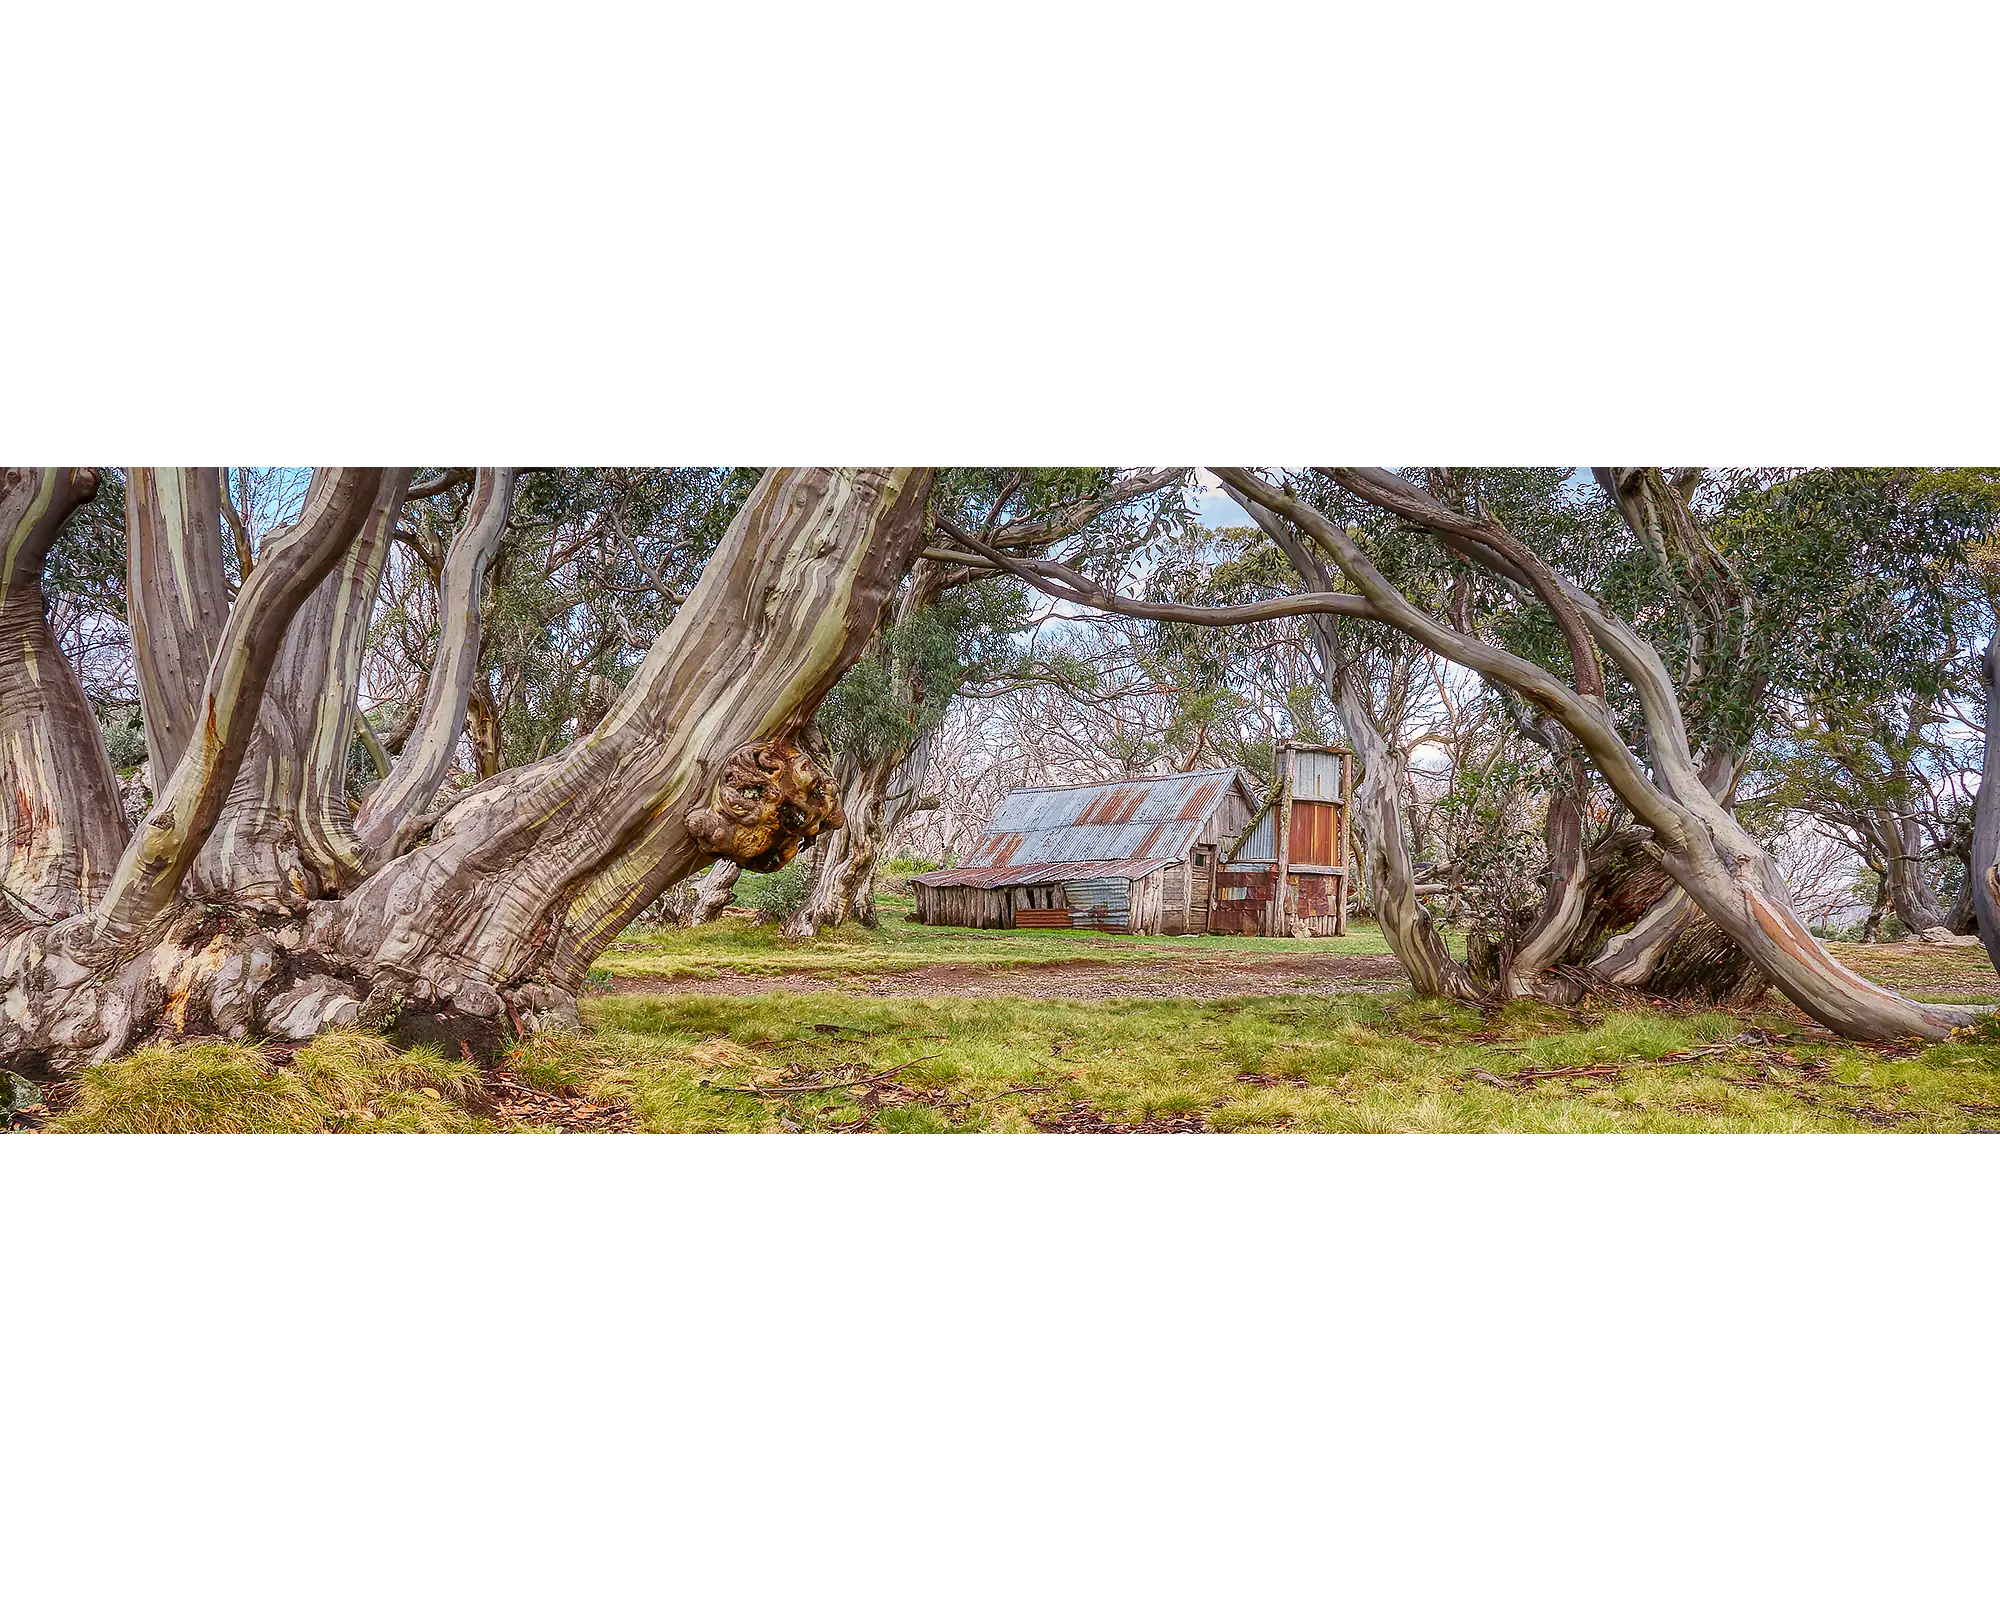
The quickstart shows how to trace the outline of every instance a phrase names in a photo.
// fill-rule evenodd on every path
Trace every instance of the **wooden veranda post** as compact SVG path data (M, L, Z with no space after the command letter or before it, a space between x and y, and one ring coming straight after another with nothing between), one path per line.
M1269 917L1271 937L1283 937L1289 933L1287 913L1291 819L1296 767L1296 749L1288 742L1280 746L1276 775L1278 779L1275 882Z

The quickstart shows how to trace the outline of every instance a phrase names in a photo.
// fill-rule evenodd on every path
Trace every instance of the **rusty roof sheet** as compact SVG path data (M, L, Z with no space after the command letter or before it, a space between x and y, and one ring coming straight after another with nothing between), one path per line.
M988 889L1107 877L1138 879L1178 861L1177 856L1104 860L1028 863L1016 865L960 866L917 875L911 881L933 887L975 886Z
M1249 796L1256 794L1246 774L1233 766L1148 779L1060 787L1015 789L1001 802L987 830L968 852L964 867L1004 867L1042 863L1101 863L1184 859L1204 824L1238 782Z

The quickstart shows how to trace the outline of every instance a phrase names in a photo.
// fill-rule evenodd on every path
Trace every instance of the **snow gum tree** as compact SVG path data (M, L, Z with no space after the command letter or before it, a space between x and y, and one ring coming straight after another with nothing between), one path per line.
M150 810L128 831L99 727L49 629L43 573L64 520L98 488L92 469L8 469L0 479L0 758L6 769L0 921L0 1058L53 1065L112 1056L161 1031L301 1038L338 1021L498 1036L573 1022L575 992L595 955L666 886L719 860L770 871L842 818L828 756L810 725L820 701L867 646L924 544L932 468L772 469L763 472L689 592L593 725L562 749L446 795L440 791L476 691L481 583L518 486L514 469L463 469L467 506L440 564L443 630L420 702L386 775L355 810L346 787L370 623L408 500L439 491L406 469L318 469L296 518L266 536L231 596L221 479L216 469L130 469L125 490L130 628L155 790Z
M1644 831L1645 851L1677 889L1803 1011L1840 1033L1858 1038L1941 1037L1975 1018L1966 1008L1909 1001L1846 970L1818 944L1794 909L1776 865L1726 802L1740 769L1743 747L1722 737L1697 743L1683 702L1734 695L1736 686L1715 678L1721 662L1753 680L1771 671L1769 652L1758 647L1755 600L1689 503L1694 481L1653 468L1598 468L1598 480L1660 567L1673 574L1690 642L1679 681L1649 637L1603 598L1557 572L1484 510L1455 508L1408 479L1380 468L1330 468L1325 475L1346 490L1430 533L1446 551L1505 580L1533 599L1564 644L1568 682L1537 662L1463 629L1444 610L1417 604L1382 573L1353 534L1283 485L1249 469L1217 468L1227 487L1294 526L1386 623L1447 658L1503 685L1561 725ZM1607 661L1636 703L1640 738L1614 714L1604 668Z

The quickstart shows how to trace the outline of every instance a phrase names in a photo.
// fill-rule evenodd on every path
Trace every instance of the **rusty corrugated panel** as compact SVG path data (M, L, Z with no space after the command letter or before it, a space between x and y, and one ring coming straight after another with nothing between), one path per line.
M1077 815L1076 822L1088 824L1115 824L1129 821L1144 799L1143 789L1135 783L1123 783L1098 790Z
M1300 799L1292 807L1292 829L1290 837L1289 860L1295 864L1337 865L1338 806L1332 803Z
M984 866L1031 862L1128 860L1145 857L1184 858L1201 828L1236 781L1249 781L1234 768L1111 783L1013 791L1000 803L988 831L967 854L967 864Z
M986 865L971 864L918 875L910 881L930 887L959 887L1000 888L1069 881L1086 878L1122 878L1128 882L1174 864L1173 858L1131 858L1117 859Z

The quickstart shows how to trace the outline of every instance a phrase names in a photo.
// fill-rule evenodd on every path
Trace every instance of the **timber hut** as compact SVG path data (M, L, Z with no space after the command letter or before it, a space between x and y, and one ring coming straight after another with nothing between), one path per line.
M1251 777L1240 768L1229 767L1108 783L1017 789L1007 795L962 865L914 877L919 922L989 928L1089 928L1150 934L1207 932L1216 863L1263 803Z
M914 877L918 922L984 928L1090 928L1146 934L1273 931L1245 926L1254 903L1247 894L1235 896L1225 911L1219 884L1253 885L1253 863L1240 848L1255 845L1259 820L1275 814L1252 777L1241 768L1230 767L1109 783L1016 789L1007 796L962 865ZM1236 880L1224 880L1218 864L1240 858ZM1280 746L1281 768L1297 787L1297 762L1285 766ZM1343 824L1329 850L1345 845ZM1274 883L1275 859L1263 871Z

